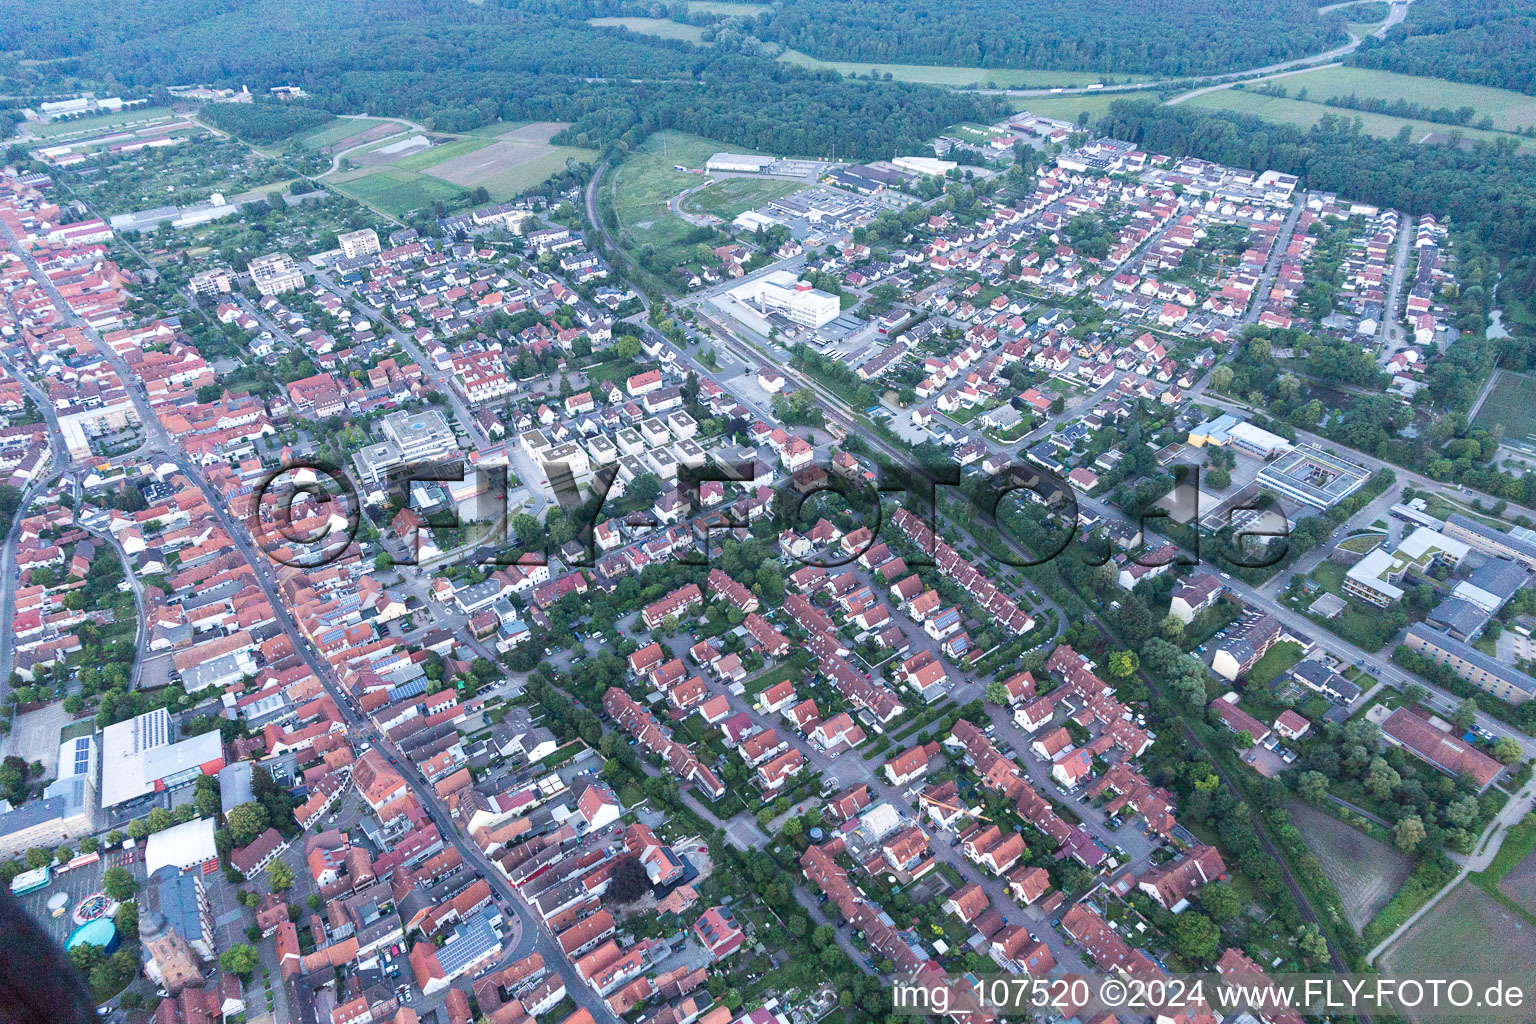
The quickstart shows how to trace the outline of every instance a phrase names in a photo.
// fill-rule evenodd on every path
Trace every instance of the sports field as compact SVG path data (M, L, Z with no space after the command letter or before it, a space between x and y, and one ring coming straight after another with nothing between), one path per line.
M1001 88L1076 86L1094 84L1106 79L1100 72L1058 71L1038 69L999 69L953 66L850 62L822 60L793 49L788 49L780 54L780 60L816 70L832 70L843 75L867 75L872 71L882 75L889 74L894 80L948 86L995 86Z
M1505 442L1536 450L1536 378L1501 370L1498 380L1479 410L1475 422L1480 427L1503 426Z
M117 129L139 128L154 122L174 120L177 116L170 107L139 107L113 113L108 113L52 122L46 124L30 123L24 126L29 135L38 139L52 139L81 137Z
M754 16L758 13L767 9L767 4L736 2L729 0L688 0L687 9L690 14L699 13L730 16L735 15Z
M702 30L699 26L688 25L663 18L639 17L607 17L588 19L588 24L597 27L621 27L633 32L665 39L675 39L697 44L702 44Z
M1075 122L1081 113L1088 112L1091 123L1106 115L1110 106L1115 100L1145 98L1152 94L1132 93L1103 93L1040 97L1010 97L1009 102L1016 111L1025 111L1039 116Z

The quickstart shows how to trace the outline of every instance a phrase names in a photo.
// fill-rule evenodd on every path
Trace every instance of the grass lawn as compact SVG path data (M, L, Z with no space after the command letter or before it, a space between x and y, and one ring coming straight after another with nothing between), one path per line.
M483 137L494 137L527 125L532 122L524 121L510 122L496 121L470 130L461 134Z
M767 9L767 4L746 3L727 0L687 0L687 9L690 14L695 13L713 14L726 16L739 15L753 16Z
M412 171L423 171L451 159L473 152L491 144L491 139L480 137L470 137L451 141L409 154L393 162L391 166Z
M654 134L611 174L610 193L622 236L634 247L650 245L663 249L678 245L695 228L670 213L667 203L671 197L700 181L699 176L674 170L675 165L701 169L713 153L733 148L715 141L679 132L663 131Z
M803 183L769 179L734 177L721 179L691 195L681 204L688 213L710 213L729 221L742 213L759 207L775 199L792 194L806 187Z
M1106 115L1112 102L1122 99L1146 98L1140 93L1100 93L1100 94L1039 97L1012 97L1007 99L1016 111L1025 111L1040 116L1076 122L1082 112L1088 112L1092 122Z
M588 24L597 27L621 27L633 32L665 39L676 39L702 45L702 29L697 26L684 24L664 18L634 17L608 17L588 19Z
M1261 686L1266 685L1299 662L1304 652L1300 644L1287 641L1272 646L1248 673L1250 681Z
M333 183L338 190L363 202L371 204L391 215L398 216L430 206L435 201L452 201L467 189L398 167L386 167L358 177Z
M170 107L143 107L118 112L53 122L46 124L30 124L26 128L34 138L45 139L81 136L116 129L140 126L154 121L169 120L177 116Z
M867 75L872 71L901 81L950 86L992 85L1003 88L1077 86L1096 84L1107 79L1103 73L1082 71L1056 71L1040 69L999 69L953 66L823 60L789 48L779 55L781 60L815 70L832 70L842 75Z
M1408 126L1412 137L1416 142L1431 134L1445 135L1453 131L1460 132L1465 138L1492 142L1501 138L1515 139L1525 146L1529 142L1504 132L1487 131L1367 112L1330 107L1322 103L1269 96L1246 90L1224 89L1194 97L1187 102L1195 106L1250 114L1272 122L1295 125L1304 129L1310 127L1328 113L1360 120L1364 133L1384 138L1395 137L1404 126ZM1287 85L1294 95L1295 85Z
M1502 370L1497 382L1479 410L1476 422L1477 427L1491 428L1496 424L1504 426L1504 439L1513 442L1523 442L1528 446L1536 446L1536 378Z
M1362 99L1404 100L1434 108L1472 107L1475 111L1474 122L1486 115L1491 116L1495 129L1509 131L1536 124L1536 98L1513 91L1364 68L1333 66L1287 77L1280 82L1293 97L1302 88L1307 89L1307 100L1319 102L1352 94Z

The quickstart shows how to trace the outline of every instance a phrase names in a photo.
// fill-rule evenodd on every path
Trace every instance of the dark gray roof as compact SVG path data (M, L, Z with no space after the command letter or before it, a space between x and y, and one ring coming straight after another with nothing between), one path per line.
M1452 633L1467 637L1473 636L1483 628L1489 617L1485 611L1472 603L1460 598L1450 597L1441 602L1426 618L1428 622Z
M1506 601L1528 582L1528 573L1520 564L1508 559L1497 558L1490 560L1470 574L1467 581L1471 585L1496 596L1502 601Z
M1408 636L1419 638L1424 642L1459 658L1527 693L1536 693L1536 679L1487 655L1471 646L1435 629L1424 623L1417 623L1409 629Z

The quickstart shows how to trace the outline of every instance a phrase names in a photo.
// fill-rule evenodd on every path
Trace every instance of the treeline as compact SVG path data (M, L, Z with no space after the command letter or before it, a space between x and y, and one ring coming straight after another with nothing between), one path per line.
M86 79L133 94L174 82L198 81L263 89L282 84L300 85L325 111L411 118L441 131L463 131L498 120L544 119L573 122L557 141L603 149L629 149L662 127L687 131L746 148L798 155L867 159L920 149L924 142L955 121L999 117L1007 110L993 99L909 84L843 81L831 73L806 71L741 49L707 48L592 27L553 4L477 5L455 0L373 0L365 5L336 0L264 0L211 10L194 7L189 16L162 27L146 0L129 3L125 17L146 31L105 33L93 27L103 10L54 0L37 4L60 22L34 44L24 33L12 41L27 55L56 57L47 72Z
M1320 17L1310 0L1144 0L1133 5L1106 0L1035 0L1024 7L1005 0L798 0L766 8L752 23L755 35L824 59L863 62L899 62L993 68L1031 68L1174 76L1247 69L1319 52L1345 41L1342 16Z
M1346 95L1329 97L1322 102L1330 106L1452 125L1466 126L1471 124L1477 110L1470 106L1462 106L1454 109L1446 107L1432 108L1426 105L1399 98L1390 102L1384 99L1375 97L1361 97L1351 93ZM1491 116L1485 115L1479 127L1493 128Z
M255 102L247 104L217 103L206 104L201 111L201 117L216 127L254 144L268 144L320 126L334 119L335 115L329 112L294 103L266 102Z
M1410 6L1404 23L1391 29L1383 41L1369 36L1349 61L1360 66L1502 88L1536 95L1536 14L1536 0L1480 0L1475 4L1458 0L1416 0Z
M1354 120L1329 114L1309 129L1274 124L1253 116L1225 111L1205 111L1188 105L1163 106L1151 101L1120 100L1095 126L1106 135L1134 142L1148 151L1181 155L1188 154L1247 169L1272 169L1301 176L1309 188L1331 191L1377 205L1449 219L1483 237L1497 253L1507 255L1536 248L1536 157L1521 150L1513 140L1457 145L1415 145L1407 128L1395 138L1383 139L1365 134Z

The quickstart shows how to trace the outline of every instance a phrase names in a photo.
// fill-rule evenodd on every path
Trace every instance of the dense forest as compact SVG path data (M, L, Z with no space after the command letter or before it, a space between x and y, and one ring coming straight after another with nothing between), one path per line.
M266 101L246 104L209 104L203 111L203 118L216 127L258 145L271 143L319 126L335 118L330 112L292 102Z
M587 26L580 5L528 2L476 5L457 0L256 0L236 6L132 0L107 8L61 0L36 0L26 6L26 16L0 27L0 48L18 50L21 58L53 57L42 69L50 77L89 81L110 92L145 93L161 85L191 82L250 87L255 92L281 83L303 86L313 105L334 112L410 117L441 130L466 130L498 119L571 121L563 141L600 148L633 146L656 129L673 128L764 151L845 158L887 158L896 151L915 151L950 123L1005 113L995 100L910 84L843 81L831 73L804 71L741 48L702 47ZM95 24L104 18L115 23L110 31ZM178 18L166 18L165 7L175 6Z
M1513 140L1470 145L1419 145L1410 140L1407 128L1395 138L1384 139L1364 134L1354 119L1329 113L1310 129L1271 123L1252 116L1222 111L1208 111L1186 105L1163 106L1147 100L1113 102L1109 113L1094 126L1109 136L1134 142L1150 151L1179 155L1189 154L1234 166L1257 170L1272 169L1301 176L1310 187L1417 214L1432 213L1480 234L1497 253L1507 256L1536 249L1536 157L1519 148Z
M1509 89L1536 95L1536 0L1414 0L1403 23L1391 29L1384 40L1367 38L1350 62L1367 67Z
M755 21L754 32L759 37L829 60L897 62L995 68L1030 68L1176 76L1246 69L1317 53L1346 41L1341 15L1319 16L1313 0L1046 0L948 0L797 0L765 8Z

